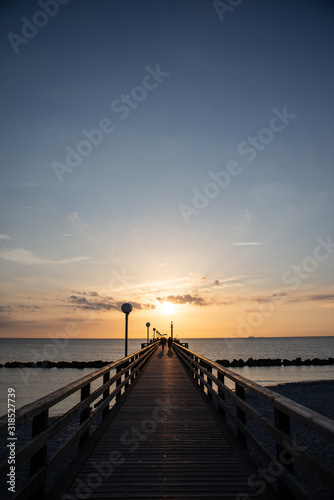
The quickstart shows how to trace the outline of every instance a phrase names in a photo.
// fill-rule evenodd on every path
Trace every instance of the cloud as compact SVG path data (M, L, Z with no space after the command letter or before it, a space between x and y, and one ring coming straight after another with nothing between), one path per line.
M22 304L20 304L17 306L19 310L29 311L30 312L34 312L42 309L40 308L42 307L35 305L37 306L29 306Z
M7 240L12 238L9 236L10 235L0 233L0 240Z
M236 242L232 243L232 245L237 246L249 246L264 245L268 243L264 242L255 241L253 242Z
M308 297L307 300L316 301L333 301L334 299L334 293L330 293L326 294L315 294Z
M86 293L82 292L77 295L71 295L68 300L71 304L69 307L73 308L74 310L78 309L100 311L110 311L114 310L121 311L121 306L125 301L118 301L110 297L104 297L100 296L97 292L90 292ZM133 306L134 310L149 309L155 309L155 306L151 304L142 304L138 302L130 301ZM87 298L87 295L91 298Z
M171 295L164 297L157 297L157 300L162 302L167 301L176 304L189 304L197 306L205 306L210 304L211 302L204 298L200 296L193 296L189 294L184 294L186 295Z
M297 298L292 297L289 301L290 302L294 302L315 301L322 301L329 302L334 301L334 293L318 293L320 294L306 295L299 297L295 297Z
M13 311L13 307L11 306L0 306L0 313L12 313Z
M89 259L89 257L82 256L59 260L52 260L46 259L36 256L31 252L27 250L23 249L17 249L5 250L5 249L0 251L0 258L4 259L4 260L24 265L33 265L50 264L54 265L65 264L73 263Z
M267 297L261 297L253 299L253 301L260 303L267 303L272 301L279 300L283 297L287 296L288 294L285 292L279 292L271 294Z
M30 209L44 211L50 211L50 209L46 208L36 207L32 206L20 205L11 205L3 204L2 207L9 208L15 208Z
M38 321L28 320L21 320L1 319L0 322L0 328L14 328L16 329L20 327L21 328L27 327L38 324Z
M34 306L27 305L23 304L20 304L11 306L8 305L4 306L0 306L0 314L4 314L5 313L10 314L24 311L25 312L33 312L40 311L41 307L36 305Z

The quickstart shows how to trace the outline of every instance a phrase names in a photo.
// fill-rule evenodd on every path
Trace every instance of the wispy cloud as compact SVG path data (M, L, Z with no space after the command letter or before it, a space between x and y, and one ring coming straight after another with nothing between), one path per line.
M11 306L5 305L7 306L0 306L0 313L12 313L13 311L13 307Z
M288 301L291 302L297 302L312 301L333 302L334 300L334 293L318 293L310 295L304 295L297 297L293 297Z
M255 241L253 242L236 242L232 243L232 245L239 246L248 246L263 245L268 244L265 242Z
M36 305L32 306L24 304L17 304L19 305L12 306L10 305L0 306L0 314L10 314L24 311L25 312L33 312L40 311L41 307Z
M7 240L12 238L7 234L4 234L0 233L0 240Z
M50 264L54 265L74 263L89 259L89 257L82 256L65 259L59 260L52 260L43 258L36 256L31 252L27 250L23 249L14 249L8 250L4 249L0 251L0 258L5 260L23 265L35 265Z
M198 295L194 295L187 294L183 295L171 295L164 297L157 297L157 300L161 302L167 301L176 304L189 304L197 306L205 306L210 305L211 301L205 298Z
M14 205L2 204L1 207L10 208L30 209L34 210L49 211L51 210L47 208L38 207L23 205Z
M120 311L122 305L124 301L115 300L113 297L105 297L101 295L94 291L95 292L76 292L76 295L72 295L67 299L70 303L69 307L73 308L74 310L81 309L85 310L104 311L111 311L113 310ZM143 304L138 302L130 301L133 306L134 310L149 309L155 309L155 306L151 304Z

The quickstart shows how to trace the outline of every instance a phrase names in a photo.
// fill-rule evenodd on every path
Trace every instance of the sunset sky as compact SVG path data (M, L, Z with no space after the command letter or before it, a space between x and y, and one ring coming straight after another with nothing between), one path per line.
M168 334L171 319L178 337L220 337L333 335L334 313L333 88L334 6L330 0L241 0L239 4L204 0L48 1L14 0L0 3L2 77L1 84L1 175L0 266L1 278L0 337L41 337L69 335L75 322L77 338L123 337L124 316L120 309L122 302L132 302L134 309L130 316L130 337L146 337L145 322Z

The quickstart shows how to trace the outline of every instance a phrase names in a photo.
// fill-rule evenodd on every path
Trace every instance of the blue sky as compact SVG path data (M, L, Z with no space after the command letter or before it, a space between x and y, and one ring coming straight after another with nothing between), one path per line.
M286 295L255 331L254 335L332 334L334 285L332 253L320 261L313 256L321 238L330 238L333 232L333 38L334 7L327 1L245 0L224 12L211 1L106 1L92 2L71 0L62 4L30 1L2 2L1 17L3 76L1 86L1 180L0 261L2 292L1 336L46 336L49 329L62 329L69 320L82 325L83 335L121 336L123 319L118 307L124 300L135 303L134 334L140 337L142 326L151 318L165 327L173 317L180 326L180 335L239 336L237 318L248 318L256 304L268 303L277 289ZM212 175L227 170L230 161L238 163L226 186L212 186ZM306 266L295 290L290 283L298 265ZM66 162L67 152L84 152L76 158L77 166ZM193 198L200 192L201 209ZM272 122L279 115L291 117ZM104 133L90 132L102 126ZM87 133L96 144L87 143Z

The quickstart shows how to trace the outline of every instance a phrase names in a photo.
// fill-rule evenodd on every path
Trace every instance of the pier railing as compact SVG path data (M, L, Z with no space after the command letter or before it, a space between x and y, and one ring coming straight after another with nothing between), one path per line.
M307 490L298 479L302 475L312 475L315 481L330 491L334 492L334 473L303 445L298 444L292 430L296 424L306 427L310 433L325 440L334 445L334 421L248 379L174 342L173 347L180 358L190 371L194 379L212 401L230 426L231 426L245 449L252 447L260 461L262 468L258 478L249 477L254 484L257 479L259 484L277 480L280 497L285 499L292 498L300 499L311 498ZM259 437L259 427L260 433L273 439L273 452L268 451L268 443L264 444ZM254 400L260 400L260 409L263 404L269 407L271 417L264 416L259 409L259 405L254 404ZM231 389L226 384L226 378L230 381Z
M131 385L158 346L158 343L154 343L116 362L110 364L61 388L42 398L17 410L15 417L16 435L20 433L23 437L29 428L29 422L31 427L31 439L27 440L24 445L15 449L15 469L24 468L29 470L25 474L27 478L20 490L10 497L19 500L31 499L42 500L45 495L45 483L50 474L66 455L78 443L79 452L93 436L89 433L98 416L103 420L108 415L113 403L121 397ZM49 426L49 410L57 404L75 393L79 394L80 402L58 418L54 418ZM48 448L50 440L75 423L75 431L71 429L71 436L53 450L51 456ZM8 478L9 468L8 457L0 465L0 475L5 483ZM0 419L0 437L6 435L8 431L8 420L6 415ZM93 381L99 386L92 392L91 387ZM14 443L18 443L22 440L13 441L18 437L10 439Z

